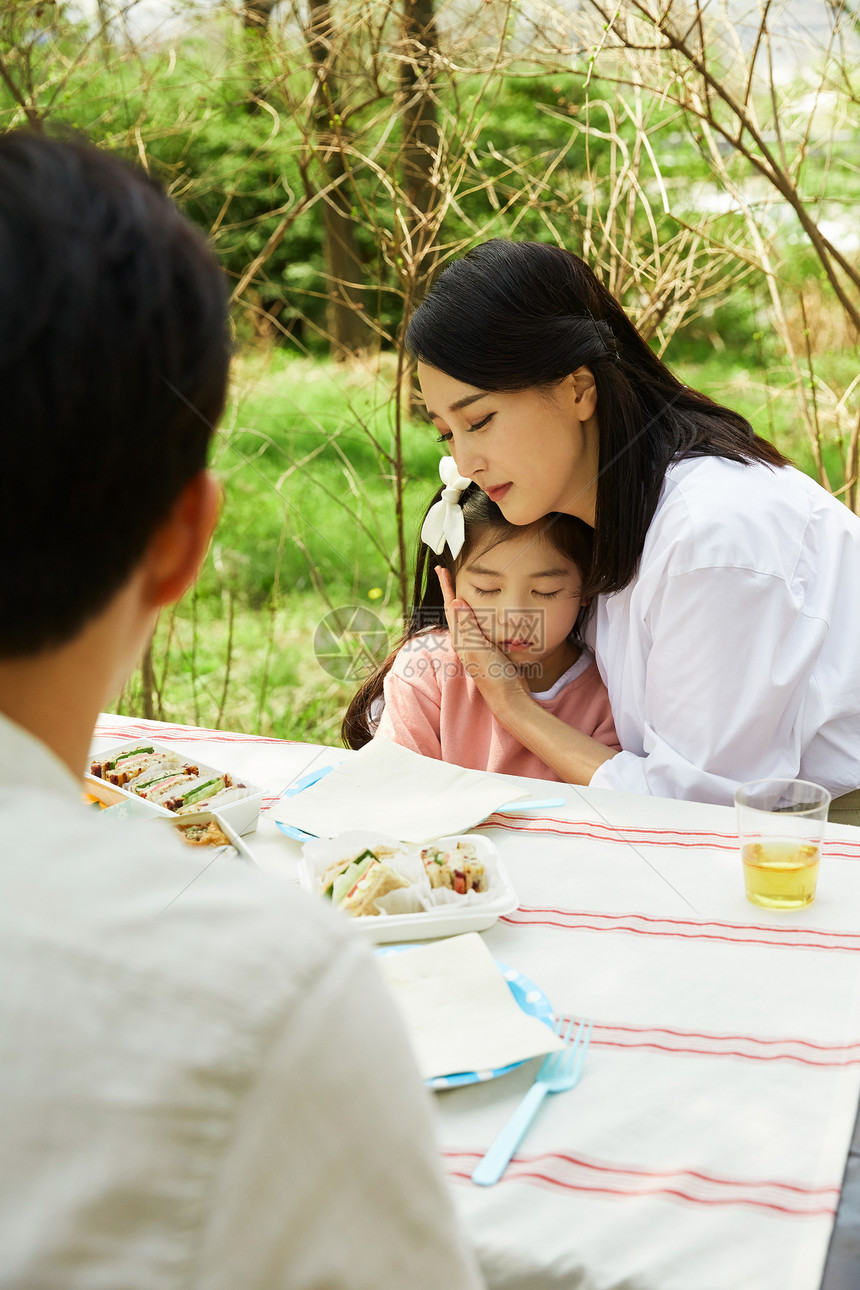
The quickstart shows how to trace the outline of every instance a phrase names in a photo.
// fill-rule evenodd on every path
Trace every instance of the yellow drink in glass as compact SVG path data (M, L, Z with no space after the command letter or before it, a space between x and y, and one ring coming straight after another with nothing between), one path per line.
M761 842L746 842L742 849L743 868L747 898L753 903L766 908L785 910L804 907L814 901L821 849L816 845L800 842L796 839L769 839Z

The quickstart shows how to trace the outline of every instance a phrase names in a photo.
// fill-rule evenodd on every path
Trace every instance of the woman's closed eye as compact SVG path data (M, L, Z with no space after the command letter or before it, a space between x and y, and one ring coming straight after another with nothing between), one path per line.
M483 588L473 584L472 589L478 596L493 596L499 594L501 589L499 587L493 588Z
M551 600L557 598L561 593L561 588L548 592L543 592L533 589L532 594L540 599Z
M495 414L490 413L480 421L467 426L467 433L480 430L486 427L492 419ZM446 443L451 441L452 435L450 431L447 432L443 431L437 437L437 443Z

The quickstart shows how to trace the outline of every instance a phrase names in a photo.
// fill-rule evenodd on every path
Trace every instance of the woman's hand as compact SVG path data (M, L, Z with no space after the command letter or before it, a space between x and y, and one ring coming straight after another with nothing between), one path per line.
M441 587L452 644L466 672L474 681L480 693L491 709L498 714L514 699L530 694L527 682L515 665L484 635L473 609L466 601L456 598L449 572L442 566L436 566L435 570Z
M452 644L466 671L472 678L497 721L527 748L554 770L561 781L573 784L587 784L598 767L615 754L614 750L569 725L544 708L532 698L527 682L515 666L483 634L473 610L466 601L456 598L449 574L443 567L437 566L436 571L442 591Z

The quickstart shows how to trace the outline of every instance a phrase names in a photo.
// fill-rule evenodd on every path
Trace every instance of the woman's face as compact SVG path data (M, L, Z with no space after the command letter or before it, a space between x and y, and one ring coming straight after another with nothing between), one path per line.
M418 363L418 377L430 417L453 456L460 474L470 478L495 501L508 521L518 525L530 524L553 510L573 515L594 526L599 448L594 378L585 366L548 391L532 389L506 392L489 392L457 380L425 364Z

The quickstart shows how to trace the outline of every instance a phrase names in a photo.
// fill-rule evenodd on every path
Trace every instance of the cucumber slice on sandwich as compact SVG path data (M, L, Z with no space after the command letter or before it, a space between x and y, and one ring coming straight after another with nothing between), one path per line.
M334 880L331 890L332 901L336 906L341 901L374 862L376 858L371 851L365 851L358 859L350 863Z
M152 746L146 747L139 747L118 755L112 760L104 764L106 768L112 770L116 768L122 761L145 754L151 754L155 751Z
M182 806L187 806L193 803L197 803L204 798L209 796L220 787L224 787L224 776L220 775L195 786L182 796Z

